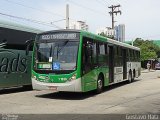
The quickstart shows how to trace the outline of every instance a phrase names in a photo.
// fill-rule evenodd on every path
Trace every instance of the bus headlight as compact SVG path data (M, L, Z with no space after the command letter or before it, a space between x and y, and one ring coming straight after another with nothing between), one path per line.
M33 79L37 80L37 77L36 76L32 74L32 78L35 78Z
M69 81L76 80L76 74L74 74L69 80Z
M37 80L36 76L32 77L36 80Z

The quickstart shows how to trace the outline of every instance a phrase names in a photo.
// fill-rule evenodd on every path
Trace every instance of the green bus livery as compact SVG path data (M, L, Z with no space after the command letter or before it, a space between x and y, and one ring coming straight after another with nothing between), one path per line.
M34 47L32 61L32 83L33 89L40 90L66 91L75 92L85 92L93 90L97 90L97 92L101 92L105 86L111 85L117 83L128 80L131 83L135 78L140 76L140 72L141 68L140 63L140 49L136 47L107 38L87 32L83 31L75 30L55 30L41 33L37 35L34 43Z

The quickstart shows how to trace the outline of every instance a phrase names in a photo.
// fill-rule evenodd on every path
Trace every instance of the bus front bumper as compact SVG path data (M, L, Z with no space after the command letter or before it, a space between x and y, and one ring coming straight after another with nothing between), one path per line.
M82 92L81 82L81 78L68 82L64 83L46 83L38 81L34 78L32 78L32 85L33 89L38 90L48 90L57 91L61 91L76 92Z

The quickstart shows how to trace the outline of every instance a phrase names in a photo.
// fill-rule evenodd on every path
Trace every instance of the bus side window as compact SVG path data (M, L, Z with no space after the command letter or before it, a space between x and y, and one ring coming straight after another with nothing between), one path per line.
M99 66L106 66L107 64L107 49L105 43L103 43L99 42L98 47L99 48L98 51L99 49L98 54L98 62Z
M97 55L98 49L97 51L98 48L96 47L98 47L96 42L93 42L93 52L92 63L93 67L99 66L98 65L98 59Z
M108 55L109 53L108 54L109 50L108 44L105 44L105 57L106 55L105 59L107 67L109 64L108 57L110 56Z
M114 56L115 60L114 58L115 66L118 67L118 47L116 46L114 46Z
M82 70L83 72L82 73L84 74L90 71L91 70L91 66L92 52L92 47L91 43L87 40L88 39L84 37L83 40L83 50L82 55L83 53L82 57L83 55L82 60L83 58L82 63Z

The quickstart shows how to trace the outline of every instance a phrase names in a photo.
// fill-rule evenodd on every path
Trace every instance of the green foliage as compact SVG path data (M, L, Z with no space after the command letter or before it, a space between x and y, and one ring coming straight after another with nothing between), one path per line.
M145 41L144 40L140 38L136 38L134 42L133 41L134 46L137 46L138 47L142 45Z
M98 35L104 36L102 37L106 37L108 36L104 34L106 33L102 32Z
M156 58L160 57L160 47L154 44L153 41L146 40L140 39L142 38L137 38L134 42L133 44L141 49L141 61L142 61L150 59L158 59Z

